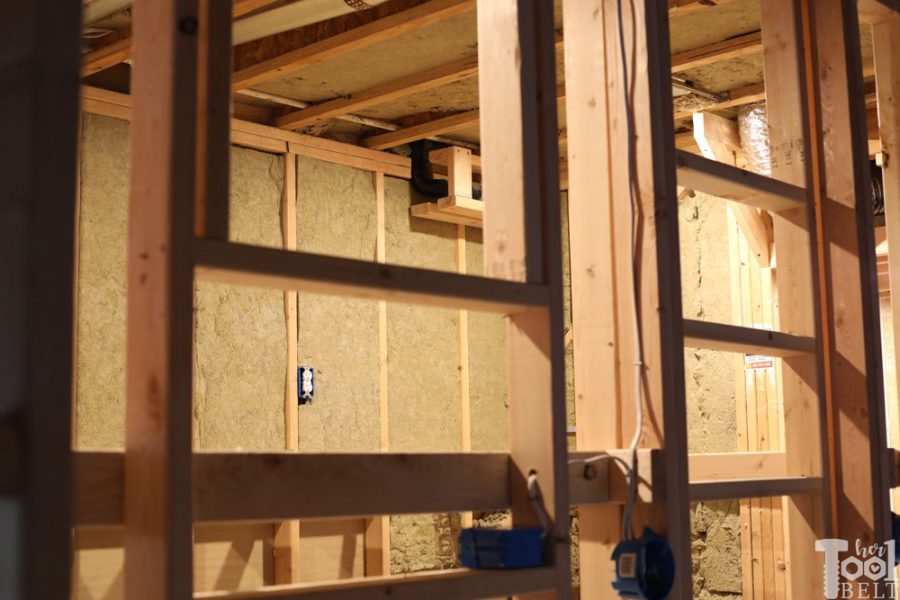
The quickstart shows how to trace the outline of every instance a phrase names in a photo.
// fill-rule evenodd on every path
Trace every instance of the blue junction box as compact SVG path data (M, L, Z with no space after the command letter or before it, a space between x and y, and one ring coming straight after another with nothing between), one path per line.
M538 528L497 529L488 528L469 528L461 531L459 538L460 548L460 561L464 567L479 569L513 569L539 566L543 565L544 544L543 530Z

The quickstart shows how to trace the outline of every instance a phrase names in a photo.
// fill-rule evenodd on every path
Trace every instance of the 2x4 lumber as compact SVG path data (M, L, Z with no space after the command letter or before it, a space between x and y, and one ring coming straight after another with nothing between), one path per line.
M191 461L195 474L193 508L197 522L254 521L275 521L306 518L367 517L393 514L505 509L509 506L509 456L499 453L435 454L302 454L286 452L251 454L229 453L195 453ZM123 516L122 489L131 475L124 477L122 452L75 452L75 524L79 526L105 526L122 524Z
M712 160L681 150L676 150L677 158L678 185L725 199L773 212L777 212L805 207L808 203L806 191L801 187Z
M690 498L692 502L750 498L765 498L783 496L790 496L808 494L821 491L823 483L821 477L810 477L798 476L796 477L768 478L741 480L702 481L692 481L690 485Z
M2 123L4 132L0 168L4 183L4 196L0 206L0 237L6 257L0 270L3 283L0 298L0 354L3 364L0 379L0 428L4 442L4 463L20 475L15 486L4 486L0 524L3 540L0 561L3 594L21 600L68 598L71 590L71 446L73 355L73 280L78 116L77 81L81 15L81 2L59 3L53 0L37 0L4 6L0 68L4 74Z
M728 95L728 99L704 107L701 111L704 112L730 109L748 104L765 100L765 96L764 85L761 83L744 86L730 90L724 94ZM692 109L691 110L679 111L674 112L674 120L678 121L692 118L696 110Z
M632 330L632 272L638 271L644 371L643 400L647 416L640 440L641 448L664 448L662 464L667 476L662 491L666 504L637 507L634 527L649 525L667 535L679 566L673 597L691 597L687 446L677 222L675 167L672 121L671 71L666 3L651 1L623 2L623 20L635 26L625 30L626 63L633 66L627 87L621 69L616 3L600 0L568 0L564 5L564 37L566 44L570 214L572 264L577 440L580 450L597 443L625 446L635 432L637 391L634 386L636 353ZM614 510L579 511L581 564L605 564L621 534L621 513ZM623 89L633 90L635 159L641 184L635 195L641 217L637 269L632 263L631 237L618 233L630 231L628 133L616 116L627 114ZM596 598L613 598L610 569L582 569L582 596ZM597 302L620 307L617 311L596 311ZM602 398L619 398L614 408Z
M553 0L479 0L477 13L479 57L483 190L493 200L486 205L484 248L486 275L521 285L537 285L548 292L548 310L511 315L507 323L507 351L510 409L510 505L513 526L537 526L541 522L528 498L527 479L529 473L537 473L542 502L550 520L545 549L545 560L553 569L556 598L571 598L568 482L567 478L565 364L563 341L563 297L559 182L558 131L554 13Z
M388 479L394 481L411 478L437 464L441 470L437 477L458 467L475 468L472 472L483 476L498 477L496 481L473 481L455 496L486 494L474 505L500 509L507 508L508 498L504 467L509 462L506 454L342 454L312 455L289 453L255 454L215 453L195 453L193 457L197 487L205 490L207 502L197 504L198 522L214 520L207 507L218 506L217 519L267 520L285 515L309 517L337 511L368 514L364 499L340 499L341 508L321 509L332 495L341 495L340 490L332 492L323 487L310 491L305 479L291 478L312 476L311 481L330 485L324 478L349 477L358 482L364 478L355 476L356 465L366 472L364 477L369 482L380 472L389 472ZM124 459L121 451L75 451L73 455L73 524L77 527L120 526L123 520ZM581 450L570 454L567 476L572 505L623 504L627 493L627 477L620 463L609 458L597 460L598 455L628 460L628 449L599 451ZM737 452L688 455L690 481L696 483L728 480L761 481L793 477L783 452ZM640 449L637 497L641 503L664 502L665 473L660 449ZM276 513L263 502L241 507L245 497L234 490L237 483L223 483L223 473L236 473L239 479L248 480L254 468L259 476L258 485L266 488L253 492L255 497L274 497L284 493L289 498L279 502ZM400 509L421 512L414 504L424 498L427 506L435 505L426 491L414 493L412 498L391 505L391 510ZM314 514L304 507L291 506L291 497L298 503L304 493L325 495L313 505ZM333 457L333 461L317 466L318 456ZM339 474L325 472L324 466L342 467ZM465 501L453 500L457 509L464 510ZM0 482L5 490L10 487L8 478ZM422 481L431 482L430 475Z
M432 136L477 126L479 122L480 114L478 108L425 122L417 125L390 132L369 137L362 140L362 145L366 147L381 150L401 145Z
M135 7L134 47L136 66L132 79L134 112L131 130L131 181L128 247L128 303L126 361L125 469L128 474L124 487L125 545L124 595L130 599L189 598L192 592L192 531L191 496L193 275L191 260L196 171L196 139L198 36L177 27L183 15L197 15L197 0L160 0L140 3Z
M859 20L870 25L876 25L892 21L896 21L900 15L900 0L859 0L858 4Z
M398 155L307 135L237 119L231 119L231 137L232 143L267 152L281 154L289 152L325 161L402 178L410 178L410 159ZM81 86L82 109L87 112L130 121L132 117L131 96L90 86Z
M694 126L693 135L704 158L735 166L737 154L742 152L737 122L709 112L696 112L693 117ZM756 207L733 202L729 207L734 214L743 234L753 250L760 265L770 265L770 236L762 215Z
M616 280L611 197L606 195L601 200L593 191L609 189L609 175L595 166L610 164L611 154L608 132L602 125L607 121L609 109L607 82L596 65L606 59L607 51L605 20L609 19L604 3L566 0L563 9L566 74L567 147L569 168L569 231L572 301L572 331L578 329L578 336L572 336L574 367L576 448L590 457L589 449L621 447L627 443L619 425L621 412L628 407L619 392L616 337L617 315L613 310L595 311L597 301L615 306L614 292ZM571 501L579 506L579 560L582 565L606 565L622 532L622 506L591 503L591 497L580 490L587 482L576 478L581 485L571 489ZM585 597L613 597L611 569L581 568L581 589ZM587 468L575 462L579 473ZM639 468L648 463L640 457ZM602 398L616 399L605 403Z
M477 74L477 56L466 58L417 73L358 92L287 114L277 119L274 124L279 128L294 129L360 110L402 97L472 77Z
M229 233L229 177L222 174L230 172L230 119L231 103L230 84L231 58L232 0L198 0L199 9L197 94L196 157L197 164L195 214L194 230L197 236L227 240Z
M809 156L809 122L797 115L807 115L803 41L799 1L760 0L765 83L770 146L782 149L772 157L772 177L805 188L811 180L811 162L803 159ZM815 232L810 205L773 214L774 236L778 259L778 322L781 330L808 337L817 337L818 292L816 275L813 270ZM821 476L823 472L824 449L823 422L825 411L821 409L820 392L824 392L820 365L815 354L783 358L777 381L779 395L783 400L784 440L789 470L796 475ZM795 598L822 595L821 558L807 550L826 534L826 523L830 523L830 508L827 504L828 486L822 492L785 499L788 592Z
M483 226L484 202L461 196L449 196L433 202L429 202L412 205L410 209L410 215L417 217L457 224L463 226L469 226L481 228Z
M431 1L328 38L281 54L242 68L235 72L232 81L232 87L235 91L256 85L315 64L364 48L407 32L422 28L449 18L474 10L476 0L431 0Z
M685 346L718 351L784 357L815 354L816 350L816 339L808 336L799 336L773 331L703 321L685 320L684 325Z
M674 54L671 58L672 73L681 72L713 63L758 53L762 50L762 40L760 30L730 39Z
M284 307L286 336L285 377L283 409L284 421L284 445L286 452L299 452L299 423L297 366L298 362L298 293L293 290L286 290L284 294ZM299 580L300 566L300 524L298 520L293 519L276 523L274 537L274 562L275 584L295 583ZM284 164L281 212L282 242L285 250L294 252L297 248L297 155L287 153L283 158Z
M378 302L378 366L379 370L378 391L379 450L385 452L389 450L390 444L389 410L387 303L383 300ZM364 543L365 548L364 567L366 576L390 575L390 517L378 516L366 520ZM383 173L375 172L373 176L376 204L376 262L383 265L386 261L385 181Z
M888 250L900 247L900 167L900 113L896 104L900 94L900 61L897 54L900 50L900 25L895 20L872 26L875 67L876 93L878 100L878 123L882 147L889 160L881 165L885 203L886 245L878 247L889 257ZM895 341L900 339L900 294L890 294L890 317L895 350L892 364L886 364L884 368L890 375L888 390L892 420L891 427L892 437L890 446L900 447L900 406L896 392L897 387L896 380L900 358L896 350L900 345ZM888 278L892 282L891 291L900 289L900 262L894 252L892 260L887 260ZM894 498L900 497L895 489ZM900 482L900 477L894 483Z
M556 570L549 566L529 569L509 570L476 570L458 569L376 577L359 578L337 582L271 587L259 590L231 592L205 592L194 594L194 600L372 600L389 598L393 600L420 600L424 598L450 598L462 600L503 597L513 594L529 594L553 589Z
M194 257L198 279L231 284L280 289L294 289L306 292L363 298L511 314L546 309L549 302L547 286L392 265L383 265L372 262L209 240L195 240Z

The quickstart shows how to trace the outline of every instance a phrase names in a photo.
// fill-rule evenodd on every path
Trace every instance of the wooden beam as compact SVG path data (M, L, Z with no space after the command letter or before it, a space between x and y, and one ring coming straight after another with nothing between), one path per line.
M311 44L260 60L250 65L241 67L234 73L232 86L235 91L263 83L311 65L317 64L369 46L404 33L416 30L475 9L475 0L431 0L431 1Z
M712 160L681 150L676 150L678 184L687 188L706 193L721 198L777 213L781 211L803 209L808 203L805 190L801 187Z
M673 54L671 58L671 67L673 73L683 72L691 69L744 56L759 53L763 50L761 32L757 31L712 44Z
M476 127L479 123L480 114L478 108L425 122L420 124L395 131L369 137L362 140L361 144L366 147L381 150L401 145L429 137L472 127Z
M189 598L192 592L192 528L191 499L193 275L191 266L192 216L195 199L196 161L195 139L198 38L192 31L178 29L179 20L197 13L197 0L163 0L139 3L135 11L134 46L136 65L132 82L134 105L131 133L131 189L128 246L128 288L125 467L128 474L124 488L125 541L124 595L130 599Z
M81 3L36 0L6 5L0 32L0 70L3 74L1 121L4 133L0 148L0 173L5 188L0 206L0 238L5 256L0 272L0 422L5 466L18 475L12 485L3 486L0 533L0 594L18 600L71 597L71 500L72 388L73 376L73 280L78 119L77 80L81 16Z
M366 576L391 575L390 516L378 516L366 520L364 544L365 548L364 569ZM379 408L379 451L388 452L390 445L389 408L387 303L382 299L378 302ZM373 176L373 185L375 190L376 212L376 262L383 265L386 261L385 189L384 173L375 172Z
M298 293L293 290L286 290L284 294L284 305L287 353L285 359L285 378L283 412L284 422L285 450L292 452L299 452L299 432L298 385L297 369L298 365ZM287 520L275 524L274 547L275 584L298 583L300 570L300 520ZM287 153L283 158L284 163L281 220L283 246L286 251L297 251L297 155Z
M743 86L725 92L729 99L709 105L699 112L706 112L730 109L748 104L765 100L764 85L761 83ZM699 111L692 109L690 110L674 112L674 121L680 121L692 118L694 114Z
M266 152L281 154L289 151L293 153L324 161L408 179L410 175L410 160L406 157L294 132L237 119L231 119L231 135L232 143ZM125 120L132 120L131 96L88 86L81 86L82 109L87 112Z
M900 13L900 0L859 0L858 4L859 20L870 25L876 25L881 23L885 23L897 20Z
M348 95L287 114L275 120L274 126L290 129L294 129L360 110L406 96L472 77L477 75L477 56L455 61Z
M691 597L688 477L684 394L675 171L666 4L654 1L623 2L623 19L635 27L626 29L626 63L633 66L628 83L623 82L616 3L600 0L568 1L563 14L566 49L570 244L572 255L572 298L575 370L576 444L581 451L594 447L626 447L635 433L638 392L634 385L636 357L632 308L637 301L642 320L643 403L653 427L645 419L639 445L644 448L663 448L666 505L637 507L634 526L638 531L646 524L666 534L679 566L673 597ZM581 565L605 565L621 536L621 509L609 507L579 507ZM641 183L636 195L640 247L633 265L629 192L629 134L623 124L628 111L622 89L632 90L636 173ZM581 570L582 597L613 598L612 571L601 567ZM637 272L640 299L633 299L633 272ZM619 309L597 311L598 303Z
M779 332L704 321L684 320L685 346L720 351L783 357L814 354L816 350L815 338L788 334Z
M492 199L486 206L484 239L485 273L490 277L541 286L550 293L546 309L509 316L507 327L511 469L510 484L512 526L539 526L542 521L529 500L527 481L529 474L537 474L541 500L548 519L544 561L554 569L556 598L571 598L566 428L565 358L563 344L563 303L556 66L553 0L479 0L477 10L481 123L483 188Z
M463 600L521 594L525 595L552 589L554 585L555 570L549 566L529 569L509 570L479 570L457 569L377 577L359 578L336 582L304 584L248 591L226 592L204 592L193 595L195 600L373 600L389 597L393 600L415 600L444 597Z
M693 135L704 158L735 166L737 155L744 155L736 122L708 112L694 113L693 121L694 125ZM735 216L744 236L750 245L760 265L767 267L770 263L770 233L758 208L735 202L730 204L729 208Z
M281 289L295 289L307 292L433 305L512 314L547 307L549 300L546 286L536 284L494 280L489 278L442 272L299 252L291 252L248 245L207 240L197 240L194 247L198 279L224 283Z
M690 498L692 502L748 498L762 498L801 495L821 492L823 483L821 477L812 477L799 476L791 477L744 480L731 480L696 482L690 482Z
M804 188L811 180L811 163L803 159L809 155L809 122L796 116L807 114L803 42L799 1L761 0L761 14L766 96L771 147L782 149L772 156L772 177ZM815 257L812 206L808 205L772 215L778 262L778 323L781 330L795 335L815 337L819 334L816 316L818 307L817 279L812 267ZM820 365L816 355L784 358L778 379L779 395L783 400L785 450L789 468L794 475L822 476L824 458L822 430L825 416L819 394L824 392ZM793 598L822 596L821 560L819 555L808 550L819 539L825 538L828 488L823 493L792 497L784 502L787 530L787 581Z

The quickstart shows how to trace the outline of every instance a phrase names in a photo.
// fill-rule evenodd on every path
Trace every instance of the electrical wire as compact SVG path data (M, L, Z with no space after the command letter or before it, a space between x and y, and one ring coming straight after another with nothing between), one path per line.
M639 291L640 267L638 257L638 206L635 192L636 156L634 138L634 121L632 92L628 66L628 56L626 50L622 0L617 0L618 40L622 65L622 78L626 117L628 186L630 213L630 228L632 295L632 313L634 330L635 372L635 431L629 447L630 463L617 456L604 453L585 459L570 460L568 464L581 463L587 464L604 460L611 460L622 465L628 478L628 487L622 529L622 540L634 540L633 518L637 486L638 454L638 447L643 431L644 416L642 379L644 368L642 334L639 304ZM630 1L633 15L633 1Z

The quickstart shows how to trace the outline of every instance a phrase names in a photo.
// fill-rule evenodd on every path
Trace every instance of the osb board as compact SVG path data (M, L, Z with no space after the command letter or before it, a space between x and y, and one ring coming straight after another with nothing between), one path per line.
M365 576L364 564L365 520L332 520L301 522L300 555L300 570L299 577L301 582L322 581Z
M298 358L301 365L314 368L316 388L314 401L299 408L299 446L302 451L377 451L379 447L379 423L378 302L300 293L298 297ZM298 193L297 226L298 250L364 260L375 260L377 221L375 192L371 173L300 156L298 165L297 186Z
M468 318L469 359L469 382L472 449L476 451L509 451L509 416L507 355L506 340L506 319L501 315L469 311ZM466 254L467 272L471 275L484 275L484 257L482 241L483 230L469 227L467 231Z
M475 54L477 42L475 12L471 11L462 15L413 31L392 37L386 41L364 48L290 74L280 79L257 86L261 90L305 101L316 102L338 97Z
M124 440L124 400L128 175L128 123L84 113L81 158L81 216L79 224L78 323L77 359L78 379L76 414L77 446L85 448L122 448ZM195 384L195 445L205 449L276 449L284 447L282 408L285 340L282 294L241 288L228 289L203 284L197 292L197 366ZM195 568L197 589L229 589L235 585L252 587L271 582L270 524L197 529L195 551ZM233 149L232 234L240 241L280 246L279 212L281 159L249 150ZM74 575L76 599L121 599L121 531L91 532L79 532Z
M670 19L670 40L672 54L725 40L740 35L760 30L760 13L759 0L722 0L719 5Z
M268 451L284 449L283 399L287 336L284 318L283 295L281 291L199 282L196 287L195 306L194 403L197 447L204 450L222 450ZM238 242L281 248L280 204L283 185L283 161L281 157L242 148L233 148L232 153L232 170L230 238Z

